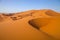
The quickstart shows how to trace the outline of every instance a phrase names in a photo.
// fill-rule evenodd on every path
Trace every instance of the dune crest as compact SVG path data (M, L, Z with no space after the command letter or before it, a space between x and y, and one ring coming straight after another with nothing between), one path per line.
M24 12L11 13L5 14L7 13L1 13L0 16L1 18L2 16L6 18L8 17L9 18L10 17L16 19L16 17L20 19L21 18L27 17L30 16L37 16L41 17L45 17L49 16L47 17L56 16L60 16L60 14L52 10L32 10Z

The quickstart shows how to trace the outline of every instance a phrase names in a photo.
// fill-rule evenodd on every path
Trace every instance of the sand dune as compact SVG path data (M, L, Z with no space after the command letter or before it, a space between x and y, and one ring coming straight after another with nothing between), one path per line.
M35 27L36 29L44 32L47 33L48 35L50 35L58 39L60 39L60 16L50 17L50 18L37 18L37 19L34 19L30 21L30 24ZM38 29L37 28L38 28Z
M2 20L0 21L0 40L59 40L52 36L50 34L48 35L48 34L46 34L45 32L48 32L48 31L44 31L44 28L43 27L41 27L42 31L36 29L40 29L39 26L34 27L34 26L30 25L30 22L32 19L37 19L37 18L44 18L44 19L41 20L41 23L40 22L38 24L42 24L40 26L44 26L47 25L49 23L48 20L45 20L45 18L55 17L54 16L60 16L60 14L54 11L51 10L30 10L31 11L19 12L14 14L0 14L0 20ZM43 24L42 22L48 21L46 23ZM44 20L42 21L42 20ZM35 24L34 24L35 25Z

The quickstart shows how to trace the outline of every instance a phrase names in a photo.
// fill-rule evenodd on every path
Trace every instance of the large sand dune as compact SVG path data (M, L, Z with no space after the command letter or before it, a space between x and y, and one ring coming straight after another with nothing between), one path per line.
M40 18L34 19L29 21L29 23L33 26L38 30L45 32L45 33L58 39L60 39L60 16L54 16L56 17L44 18Z
M51 32L52 30L50 29L49 31L46 31L46 28L45 29L43 27L40 27L40 26L44 26L47 25L49 23L48 20L45 20L45 18L51 18L51 17L60 16L60 14L54 11L51 10L30 10L30 11L25 11L25 12L18 12L18 13L13 13L13 14L5 14L3 13L3 14L0 14L0 40L58 40L57 38L54 37L55 36L55 34L53 36L48 33L47 35L46 32L51 32L52 33L52 32ZM33 26L32 26L32 23L31 20L33 20L33 19L37 19L37 18L44 18L44 19L41 20L41 22L39 21L39 23L38 24L41 24L40 26L34 26L34 25L36 25L36 24L33 24ZM52 23L51 28L52 28L52 26L55 25ZM40 28L43 30L41 31ZM46 23L45 21L47 21ZM54 33L56 32L54 31ZM54 28L53 29L55 30ZM44 20L42 21L42 20ZM44 22L45 22L45 23ZM56 23L57 24L57 23ZM50 30L51 30L51 31ZM49 35L48 35L49 34Z

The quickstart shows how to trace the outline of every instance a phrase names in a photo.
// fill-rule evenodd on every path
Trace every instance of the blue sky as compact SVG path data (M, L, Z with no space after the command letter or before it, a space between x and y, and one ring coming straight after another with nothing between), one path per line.
M0 0L0 12L8 12L6 13L19 12L29 10L31 10L34 9L32 10L37 9L37 10L44 9L50 9L60 12L60 0Z

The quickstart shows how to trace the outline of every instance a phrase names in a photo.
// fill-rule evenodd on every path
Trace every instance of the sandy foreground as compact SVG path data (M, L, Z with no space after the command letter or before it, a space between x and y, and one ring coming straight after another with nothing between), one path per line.
M60 16L60 14L54 11L51 10L30 10L30 11L25 11L25 12L18 12L18 13L14 13L14 14L0 14L0 40L59 40L60 37L60 27L59 27L60 26L59 23L60 23L59 19L60 20L59 16ZM56 17L57 16L57 18L54 19L54 17ZM31 24L31 20L33 20ZM50 20L51 20L51 23L50 23ZM48 19L46 19L47 17ZM38 21L37 23L36 21ZM40 19L43 18L43 19ZM36 20L35 19L36 19ZM34 20L35 20L35 21ZM54 21L55 20L55 21ZM49 24L48 24L49 23ZM48 25L47 24L48 24ZM35 26L36 25L36 26ZM46 25L47 25L47 26ZM57 28L57 29L56 29Z

